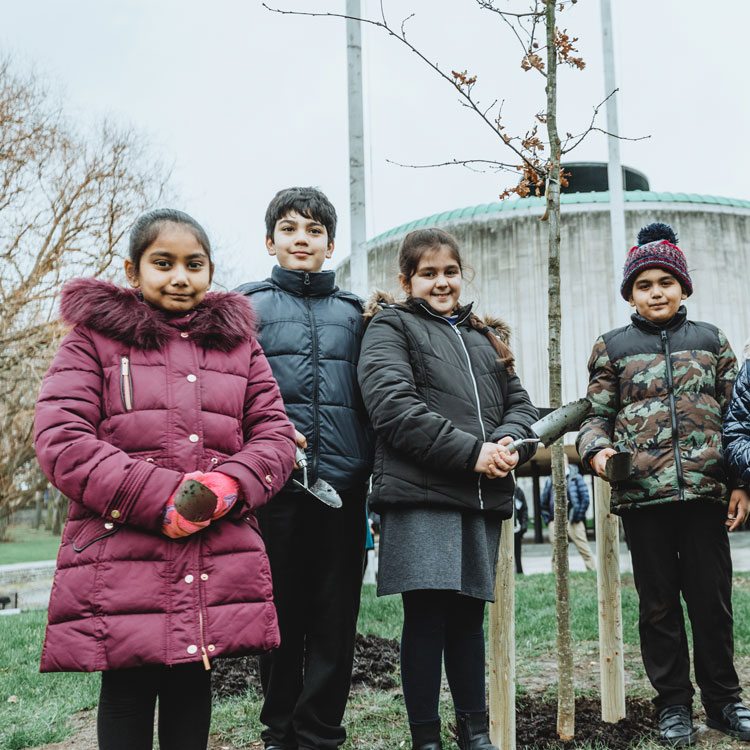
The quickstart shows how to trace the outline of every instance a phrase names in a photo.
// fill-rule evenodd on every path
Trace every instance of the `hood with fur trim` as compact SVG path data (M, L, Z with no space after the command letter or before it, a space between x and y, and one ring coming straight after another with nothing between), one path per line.
M396 302L391 294L376 289L368 299L364 308L363 317L365 321L365 325L387 305L400 305L409 310L408 301L403 303ZM501 340L506 346L510 346L510 337L511 329L502 319L487 315L482 316L477 316L482 323L494 331Z
M66 324L85 326L114 340L146 350L161 349L174 332L169 315L143 300L135 289L128 289L100 279L73 279L64 286L61 293L60 310L61 317ZM194 316L190 324L191 336L202 348L228 352L255 335L255 322L253 312L246 298L236 293L207 293L201 303L191 312Z

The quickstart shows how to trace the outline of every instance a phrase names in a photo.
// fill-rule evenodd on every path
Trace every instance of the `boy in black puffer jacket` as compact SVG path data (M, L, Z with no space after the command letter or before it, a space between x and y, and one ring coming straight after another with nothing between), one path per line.
M750 501L746 491L736 486L731 493L721 454L721 425L736 374L736 359L723 333L713 325L688 320L681 301L692 293L692 283L684 256L670 227L656 223L642 229L626 263L620 294L636 308L631 324L606 333L596 341L589 363L592 412L580 428L577 447L583 461L602 477L607 459L619 449L633 453L633 472L629 479L612 485L612 511L621 515L631 552L634 577L640 600L639 629L644 666L657 695L653 702L658 709L662 742L673 746L694 744L697 736L690 719L693 689L690 679L690 662L680 594L685 599L693 633L695 673L709 725L742 740L750 740L750 713L739 700L741 690L733 662L733 625L731 595L731 563L727 526L731 532L747 518Z
M320 476L340 493L344 506L334 510L290 483L258 514L270 561L281 636L281 648L261 657L261 679L265 698L260 718L267 728L261 734L267 750L333 750L345 741L346 733L341 724L350 686L364 556L366 524L365 497L372 462L371 433L357 382L357 366L363 329L361 299L336 287L334 271L321 271L324 262L333 252L337 212L323 193L313 188L289 188L276 194L266 212L266 247L279 263L266 281L241 285L237 291L248 295L260 321L258 337L280 388L288 416L296 428L298 446L307 452L309 486ZM293 476L302 481L299 470Z

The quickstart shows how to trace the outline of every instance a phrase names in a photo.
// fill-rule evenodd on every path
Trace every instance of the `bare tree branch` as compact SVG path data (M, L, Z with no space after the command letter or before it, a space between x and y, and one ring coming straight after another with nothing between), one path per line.
M0 274L0 348L3 354L0 364L0 518L28 500L46 481L36 462L31 440L34 406L41 380L65 330L55 321L55 301L62 282L75 276L106 274L121 254L124 235L133 218L161 196L167 171L150 157L140 137L105 123L97 132L82 134L67 121L57 102L36 78L15 75L8 60L0 61Z

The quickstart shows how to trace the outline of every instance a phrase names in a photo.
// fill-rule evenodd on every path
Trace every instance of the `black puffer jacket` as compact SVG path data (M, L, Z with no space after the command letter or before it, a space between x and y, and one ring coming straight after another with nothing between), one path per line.
M750 485L750 361L746 361L743 366L735 383L723 427L724 457L735 485Z
M279 386L287 414L297 430L307 437L308 479L311 484L320 476L341 492L368 479L372 461L372 434L357 382L357 367L363 331L362 302L356 295L338 290L333 270L311 273L274 266L269 280L241 285L236 291L248 295L258 318L258 337ZM292 476L301 480L301 472L297 471ZM290 482L286 489L295 488Z
M537 418L537 412L516 375L509 375L486 335L469 326L470 305L459 310L455 326L439 315L423 300L413 300L407 305L387 304L373 317L365 333L358 370L362 392L377 438L370 507L403 505L499 510L508 518L513 514L513 477L492 480L473 472L483 441L498 441L501 437L532 438L530 426ZM536 449L524 445L519 452L521 461L529 459Z

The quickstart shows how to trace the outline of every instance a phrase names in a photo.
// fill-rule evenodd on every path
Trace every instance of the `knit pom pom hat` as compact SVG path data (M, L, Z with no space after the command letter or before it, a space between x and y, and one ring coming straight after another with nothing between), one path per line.
M661 268L676 276L687 296L691 295L693 291L692 281L688 272L686 258L677 245L678 239L670 226L662 223L653 223L641 229L638 235L638 244L630 250L623 271L623 280L621 286L621 296L629 302L634 281L639 273L649 268Z

